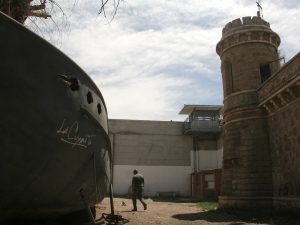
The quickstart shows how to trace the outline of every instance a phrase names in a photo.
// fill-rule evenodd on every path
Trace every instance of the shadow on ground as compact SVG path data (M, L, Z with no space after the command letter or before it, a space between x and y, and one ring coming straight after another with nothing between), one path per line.
M177 197L173 198L165 197L154 197L156 198L152 198L150 199L154 202L165 202L182 203L197 203L201 201L197 198L181 198ZM146 199L147 201L147 198Z
M251 216L248 212L248 214L234 212L230 213L219 210L212 210L208 211L204 211L196 213L176 214L172 216L174 218L178 220L187 221L204 221L216 223L223 222L227 222L231 225L245 225L250 223L253 224L259 224L282 225L300 225L300 217L295 215L291 216L291 215L278 216L274 215L258 216Z
M223 213L213 210L211 211L204 211L195 213L177 214L173 215L172 217L179 220L191 221L195 221L200 220L211 222L230 222L235 221L237 222L241 220L239 218L229 214ZM242 224L244 223L233 223L236 225Z
M196 203L202 201L198 198L188 197L177 197L179 196L173 197L152 197L144 196L145 201L150 200L154 202L165 202L182 203ZM115 195L114 197L116 198L120 198L127 199L131 200L131 196L129 195Z

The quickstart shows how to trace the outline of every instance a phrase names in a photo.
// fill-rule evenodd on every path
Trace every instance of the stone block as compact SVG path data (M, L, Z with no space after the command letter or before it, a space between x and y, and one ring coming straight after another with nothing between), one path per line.
M226 32L228 32L232 27L232 23L230 22L226 24L222 31L223 36Z
M233 20L232 23L232 28L238 27L242 25L242 22L240 18Z
M244 17L242 18L244 26L245 25L252 25L253 24L252 19L249 15L248 17Z
M263 25L263 21L260 17L254 16L252 19L253 24L258 25Z

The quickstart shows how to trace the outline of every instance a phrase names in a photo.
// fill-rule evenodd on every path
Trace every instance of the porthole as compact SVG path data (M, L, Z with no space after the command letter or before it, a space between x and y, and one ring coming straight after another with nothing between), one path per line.
M98 114L101 114L102 110L101 105L99 102L97 105Z
M77 79L76 78L72 78L68 81L70 81L70 87L72 91L78 91L79 89L79 83Z
M87 100L88 104L92 103L93 101L92 93L90 91L88 92L86 98L87 96Z

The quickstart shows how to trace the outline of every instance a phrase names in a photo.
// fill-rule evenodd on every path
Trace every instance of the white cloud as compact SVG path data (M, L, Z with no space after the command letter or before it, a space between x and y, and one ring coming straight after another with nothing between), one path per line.
M223 99L220 66L220 61L215 51L215 46L220 39L223 26L228 22L239 17L255 15L257 9L255 1L249 0L212 0L208 1L190 0L183 1L179 0L125 0L121 2L115 19L108 25L108 20L96 15L100 7L99 1L76 1L74 8L70 1L60 1L68 17L68 24L63 18L61 23L69 25L65 36L61 36L48 26L48 31L52 39L61 41L60 48L79 64L94 80L105 98L110 118L166 120L184 120L178 114L183 104L222 104ZM299 24L299 11L300 3L291 0L279 5L280 0L263 2L265 19L271 23L271 27L282 37L282 50L289 58L299 50L299 32L296 28ZM111 15L111 11L107 10L107 16ZM60 14L59 9L54 14Z
M271 28L277 33L278 33L281 39L281 44L279 48L284 56L285 56L287 60L294 56L300 49L300 30L296 28L300 26L300 13L299 15L300 8L300 1L293 1L289 0L291 1L286 1L282 2L276 1L277 4L271 4L271 2L267 5L264 12L265 18L271 24Z

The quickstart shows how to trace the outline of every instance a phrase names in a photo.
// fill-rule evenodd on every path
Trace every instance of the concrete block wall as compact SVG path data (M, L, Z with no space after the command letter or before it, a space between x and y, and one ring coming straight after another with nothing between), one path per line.
M213 169L222 168L223 154L223 139L221 134L220 136L215 138L199 139L197 141L197 150L195 151L191 151L191 165L194 170L194 172L199 172L205 170L209 170Z
M190 196L190 190L191 192L190 183L190 177L191 171L190 166L160 166L124 165L114 165L114 176L113 180L114 188L114 193L118 195L131 195L131 184L132 172L133 168L137 169L143 175L145 179L144 196L151 197L155 197L159 195L159 193L164 192L174 193L177 196Z
M191 169L190 152L192 149L192 136L183 136L183 130L184 122L160 121L126 120L121 120L109 119L110 135L113 151L113 160L114 164L113 179L115 194L123 195L130 193L131 178L133 169L137 169L145 176L145 195L152 197L157 195L158 192L172 192L182 196L190 196L190 179Z

